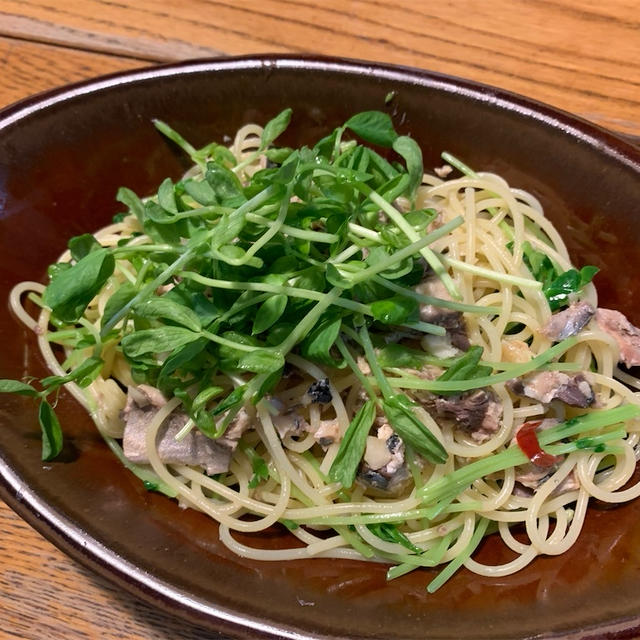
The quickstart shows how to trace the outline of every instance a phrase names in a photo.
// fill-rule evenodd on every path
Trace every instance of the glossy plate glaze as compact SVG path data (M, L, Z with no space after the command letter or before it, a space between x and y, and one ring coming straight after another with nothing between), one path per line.
M640 323L640 281L636 266L640 249L640 153L632 145L589 124L529 100L488 87L423 71L329 59L261 57L193 62L116 75L39 95L0 112L0 300L5 300L12 285L23 279L43 279L46 266L63 251L68 237L97 229L122 208L113 197L121 184L146 195L166 176L178 177L186 167L185 160L152 126L151 118L163 118L196 145L231 135L246 121L265 122L286 106L294 107L294 120L284 142L294 144L312 142L359 110L387 109L400 132L412 134L423 148L426 168L440 165L439 153L446 149L478 169L498 170L514 185L533 191L567 240L575 263L601 266L597 281L604 302L625 312L635 324ZM23 517L66 552L133 593L193 621L235 636L412 639L571 637L632 637L640 626L640 501L610 510L593 504L579 542L565 556L538 559L522 573L494 581L461 571L434 596L424 592L432 572L419 570L387 585L384 566L333 560L260 564L233 556L218 541L216 525L200 514L182 510L171 500L149 492L111 456L83 411L63 393L58 408L68 438L61 461L42 465L35 406L28 398L0 397L0 495ZM45 374L33 337L7 312L0 317L0 378ZM502 562L508 558L490 538L481 547L482 560ZM288 536L275 529L270 537L250 542L275 548Z

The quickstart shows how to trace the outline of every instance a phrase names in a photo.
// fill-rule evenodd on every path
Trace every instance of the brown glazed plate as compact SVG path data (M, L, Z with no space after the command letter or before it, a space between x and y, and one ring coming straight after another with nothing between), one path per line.
M47 266L62 252L69 237L98 229L121 209L114 196L121 184L147 195L166 176L178 177L186 167L184 158L151 126L152 117L167 121L195 145L224 138L248 121L263 123L287 106L295 109L285 144L312 143L358 110L387 109L400 132L414 136L423 149L426 167L440 166L439 153L446 149L477 169L493 170L537 196L567 241L575 264L597 264L602 270L596 281L604 304L624 311L635 324L640 324L640 278L637 274L640 249L640 151L629 142L579 119L527 99L474 83L419 70L333 59L264 56L249 58L197 61L114 75L35 96L0 112L0 300L6 301L12 285L24 279L43 280ZM640 631L640 501L610 509L593 503L579 542L563 556L539 558L517 575L491 580L462 570L434 596L424 591L433 571L418 571L386 584L384 565L321 559L283 563L259 563L234 556L218 540L216 525L199 513L180 509L174 501L147 491L111 454L82 410L63 392L58 407L68 440L61 461L42 464L35 404L25 397L0 397L0 496L33 526L70 555L128 591L189 620L236 637L435 639L472 638L632 638ZM0 317L0 379L46 374L33 338L5 308ZM507 557L491 537L479 550L482 561L501 562ZM274 547L287 541L286 531L274 530L268 539L244 541Z

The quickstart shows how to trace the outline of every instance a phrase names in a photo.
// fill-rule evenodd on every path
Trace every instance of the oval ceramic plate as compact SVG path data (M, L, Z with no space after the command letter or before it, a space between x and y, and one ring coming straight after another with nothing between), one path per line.
M640 250L640 153L628 143L587 123L534 102L495 89L423 71L329 59L264 57L193 62L116 75L46 93L0 112L0 300L6 300L10 286L23 279L44 279L45 267L63 251L68 237L97 229L121 209L113 197L121 184L146 195L166 176L178 177L185 169L185 159L152 127L151 118L164 119L196 145L223 139L249 120L264 123L288 105L295 110L286 144L311 143L359 110L387 109L399 130L414 136L423 148L426 168L440 165L439 153L446 149L477 169L494 170L538 196L568 242L575 263L601 266L597 281L604 303L622 310L640 324L640 280L633 265ZM261 564L236 557L219 544L216 525L198 513L181 510L173 501L149 492L112 457L83 411L63 393L58 408L68 437L62 460L43 466L34 404L29 399L5 396L0 399L0 495L22 516L65 551L133 593L189 619L233 635L269 637L376 638L514 638L629 634L640 625L640 501L613 509L592 506L580 540L564 557L540 558L519 574L492 581L462 570L434 596L424 591L432 572L418 571L386 584L386 567L350 561L316 560ZM0 378L45 374L33 338L7 312L0 318ZM504 562L505 557L491 538L481 546L482 560ZM272 546L282 545L287 533L275 529L270 538L250 542Z

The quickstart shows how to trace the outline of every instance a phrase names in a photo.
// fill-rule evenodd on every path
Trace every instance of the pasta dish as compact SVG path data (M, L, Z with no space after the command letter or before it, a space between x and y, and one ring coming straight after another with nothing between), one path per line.
M61 450L64 430L55 414L56 392L64 385L90 414L112 452L152 491L160 492L217 520L221 541L238 555L265 561L328 557L387 562L389 580L421 567L438 567L427 587L432 593L461 567L485 576L505 576L523 568L540 555L560 555L576 542L591 498L613 504L637 498L640 485L631 483L640 433L640 383L631 372L640 362L640 333L621 312L599 308L592 266L573 267L564 242L534 196L510 185L499 175L473 170L446 152L435 171L424 171L421 150L411 137L398 135L386 113L374 111L357 114L315 144L295 149L273 144L289 125L291 110L285 110L264 126L242 126L230 146L214 143L196 149L165 123L156 121L156 128L190 157L194 166L177 182L167 177L152 196L143 198L123 187L117 195L125 210L108 227L70 239L67 251L49 269L49 284L25 282L13 288L10 307L33 332L52 375L34 383L2 379L0 390L37 397L45 460L54 460ZM234 533L263 531L281 525L292 532L289 549L264 549L239 542ZM473 555L486 535L500 536L513 558L499 567L480 563Z

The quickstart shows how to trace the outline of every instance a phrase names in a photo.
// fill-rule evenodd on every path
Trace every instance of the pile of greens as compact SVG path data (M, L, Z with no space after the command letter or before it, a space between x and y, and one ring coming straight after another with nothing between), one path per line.
M350 367L362 378L352 353L365 354L381 395L363 378L371 400L354 419L345 442L357 426L359 446L345 447L338 459L349 459L332 472L349 487L377 404L403 439L433 463L446 460L445 450L416 416L409 396L393 391L375 357L374 346L382 346L385 332L401 329L443 335L445 329L419 320L419 304L432 303L457 311L496 313L497 309L435 299L413 291L428 268L440 276L453 298L460 298L441 257L430 250L429 245L462 223L460 216L426 234L437 212L413 206L423 171L421 150L412 138L397 134L388 115L377 111L359 113L311 147L292 148L272 146L290 123L291 112L288 108L265 125L257 151L239 163L227 148L214 142L197 150L164 122L156 121L156 127L187 153L198 168L196 175L176 181L165 179L154 196L142 199L126 187L119 190L117 199L129 208L114 221L133 214L151 242L136 245L134 235L113 248L102 248L90 233L70 239L71 262L53 264L41 303L51 309L52 340L77 351L64 364L69 374L42 379L42 391L18 381L0 381L0 390L41 397L40 422L43 433L43 459L54 459L63 446L60 426L47 397L69 381L86 387L100 374L102 345L116 341L130 364L133 380L153 385L169 396L179 396L196 427L212 439L221 436L244 403L255 403L276 386L284 371L286 355L293 350L311 361L330 368ZM98 334L83 316L88 304L116 274L124 281L107 302ZM471 380L491 370L478 362L482 353L473 349L473 367L453 366L441 380L468 379L467 389L479 386ZM230 392L210 381L219 373L243 377L243 383ZM242 183L243 170L263 155L269 164ZM411 350L396 344L395 363L412 358ZM346 136L347 132L390 153L380 153ZM403 197L411 210L402 214L393 203ZM169 283L173 288L159 295L160 288Z
M432 210L414 208L403 216L391 203L402 196L412 203L423 173L421 150L412 138L397 135L388 116L380 112L359 113L313 146L293 149L271 145L290 123L291 110L287 109L266 124L256 154L239 164L226 147L214 143L197 150L162 121L156 127L187 152L199 170L197 175L176 181L165 179L154 196L144 199L122 187L117 198L129 209L113 221L134 215L151 242L136 245L134 235L113 248L102 248L90 233L69 240L71 260L50 266L50 281L40 302L51 309L51 340L76 350L64 365L69 375L44 378L41 391L25 383L2 381L0 390L40 397L44 460L56 457L62 445L62 435L52 405L45 399L67 381L87 387L100 372L102 346L116 340L130 364L133 380L155 386L168 396L179 396L197 428L212 438L219 437L244 403L257 402L279 382L290 350L322 366L342 368L348 364L336 343L345 330L352 331L352 350L373 335L396 328L443 335L444 329L420 321L418 310L423 298L412 290L423 278L426 261L457 297L453 281L428 245L463 222L459 218L427 235L425 230L437 214ZM384 395L386 411L395 415L394 427L432 461L442 462L447 455L428 429L416 418L406 395L389 392ZM114 277L125 280L107 302L98 335L83 316L88 304ZM210 382L219 373L243 377L244 382L230 392ZM243 170L264 153L269 164L242 183ZM344 138L347 132L394 153L391 161L371 148ZM174 287L159 295L159 288L169 283ZM223 424L216 428L216 417L225 414ZM448 303L464 311L465 304ZM381 402L372 392L372 402Z

